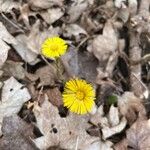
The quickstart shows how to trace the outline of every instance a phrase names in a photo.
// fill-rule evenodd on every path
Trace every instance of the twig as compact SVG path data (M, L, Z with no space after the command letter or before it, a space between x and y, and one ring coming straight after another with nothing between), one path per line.
M142 50L139 45L140 34L144 29L144 25L142 24L147 24L148 23L144 21L146 20L142 20L142 23L139 24L141 30L142 31L138 32L134 30L133 31L132 24L129 28L130 41L130 45L129 54L130 62L133 62L138 61L138 62L142 60L141 56ZM130 65L130 81L131 89L138 97L142 97L140 96L143 95L143 86L144 84L141 79L141 63L138 63L134 65ZM141 18L145 18L145 14L149 13L149 7L150 1L148 0L142 0L140 4L139 14L138 12L137 16L136 14L132 14L136 16L131 16L134 18L135 17Z
M2 17L8 22L16 28L18 29L23 33L25 33L24 30L22 30L19 26L14 23L9 19L7 18L5 14L1 13Z
M75 150L78 150L79 139L79 135L77 138L76 147L75 145Z

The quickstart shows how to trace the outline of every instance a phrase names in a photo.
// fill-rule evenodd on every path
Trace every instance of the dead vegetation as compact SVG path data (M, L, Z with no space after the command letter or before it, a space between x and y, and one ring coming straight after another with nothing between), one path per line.
M150 101L149 97L150 83L150 0L0 0L0 86L1 90L0 113L0 150L93 150L150 150ZM90 114L82 115L72 114L67 108L63 107L62 93L64 89L65 82L74 77L76 77L84 79L92 84L96 90L95 108ZM62 56L56 64L53 59L44 58L41 52L41 45L47 37L59 36L65 40L69 46L66 54Z

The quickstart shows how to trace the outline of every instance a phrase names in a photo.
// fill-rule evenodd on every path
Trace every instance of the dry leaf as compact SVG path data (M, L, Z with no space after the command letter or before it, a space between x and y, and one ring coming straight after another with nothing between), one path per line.
M0 136L1 134L1 125L2 121L5 116L9 116L15 114L19 112L23 104L31 98L29 93L27 89L21 84L13 77L10 78L4 82L4 85L2 89L2 97L0 103Z
M105 117L104 116L103 105L101 105L97 110L97 112L93 115L91 115L90 122L95 125L97 126L100 125L102 127L109 126L108 119Z
M88 5L88 1L84 0L77 0L79 1L74 0L74 1L70 7L68 7L68 11L67 12L69 15L69 20L67 21L71 22L75 22L86 9L87 9Z
M133 149L138 150L149 150L150 148L150 120L140 120L140 119L136 121L127 132L127 138L128 146Z
M114 146L114 150L128 150L127 145L128 147L127 139L124 139L122 140L116 144Z
M66 54L61 57L62 62L64 66L65 70L66 71L68 76L70 77L77 76L79 72L78 59L77 50L76 52L75 47L70 47L68 51L67 50Z
M42 150L47 148L51 146L55 146L59 145L61 148L68 149L70 150L75 148L83 150L88 150L89 146L92 149L95 145L99 146L98 150L100 150L100 139L95 137L92 137L87 134L86 130L89 126L88 122L89 116L87 115L81 116L74 114L70 114L65 118L61 118L58 111L57 107L55 107L48 101L48 97L46 95L45 99L46 98L44 102L41 107L37 106L34 107L34 112L37 122L37 126L40 130L42 132L43 136L36 139L34 141L37 147L38 147Z
M136 14L137 13L138 5L138 1L136 0L128 0L129 9L130 11L130 15L132 15L132 16Z
M106 139L116 134L122 132L120 131L124 131L122 130L126 127L127 121L125 117L124 117L119 121L121 122L117 125L112 127L105 127L102 129L103 139Z
M117 36L114 29L112 24L111 21L108 21L105 25L104 29L103 30L103 35L99 35L93 40L92 45L93 46L89 46L88 49L90 52L94 52L93 53L97 59L101 62L103 62L108 61L109 57L114 54L114 53L117 49L118 45L118 41Z
M131 92L126 92L120 97L118 97L118 106L120 110L120 113L127 118L129 124L131 125L137 118L138 117L140 117L145 118L146 114L145 109L142 103L142 100L138 98Z
M95 66L99 65L98 64L98 61L96 60L94 56L92 56L89 52L85 51L87 52L81 52L77 51L74 47L70 47L70 48L67 53L63 56L62 55L62 60L64 67L66 71L70 77L77 76L81 78L85 78L88 81L94 83L97 73Z
M122 7L123 3L127 1L128 0L115 0L114 5L115 3L115 7L120 8Z
M23 20L25 24L28 29L30 28L29 19L29 15L31 15L30 9L28 4L24 4L21 8L20 6L20 11L21 15L20 15L18 20L24 19Z
M29 64L33 65L39 62L39 59L37 57L40 53L41 55L41 47L44 40L49 37L58 35L59 29L60 28L56 28L50 27L48 30L40 31L39 27L40 25L39 19L32 27L29 36L21 35L21 34L16 37L17 41L18 39L18 44L13 46L16 50L19 55L21 56L24 61L29 63Z
M37 54L31 51L27 46L28 42L27 41L27 37L25 35L21 34L17 36L16 39L18 44L17 45L13 45L14 48L24 61L32 65L37 63L38 61L39 63L39 59L37 59Z
M65 0L43 0L45 1L37 0L29 0L29 4L31 8L31 9L36 10L47 9L53 6L57 6L55 5L62 6L63 5L63 1Z
M20 5L20 2L19 2L12 0L0 0L0 12L10 12L13 8L18 9L19 9Z
M87 35L87 32L77 24L68 24L70 25L66 25L64 28L64 33L63 33L65 37L67 37L71 38L73 35L76 39L76 41L82 40L80 38L81 33L83 35Z
M111 126L115 126L119 124L119 113L118 108L117 108L112 105L111 105L108 116L108 119Z
M119 115L118 108L117 108L113 106L112 105L109 111L108 116L109 117L105 117L104 114L103 110L103 106L101 105L98 109L96 113L97 114L92 115L90 121L93 124L99 127L101 127L102 135L103 139L105 140L110 137L116 134L121 132L126 127L127 121L125 117L123 117L120 119L119 120Z
M4 117L3 122L2 128L3 136L0 140L0 149L3 150L9 150L13 148L15 150L38 150L38 149L31 140L31 137L33 137L33 126L29 125L16 115L15 115L8 117Z
M7 43L12 44L16 44L16 40L15 39L7 30L4 25L0 22L0 44L1 48L0 53L0 66L1 68L3 64L6 60L8 55L8 52L10 48L11 47L6 44Z
M56 88L46 90L46 93L50 101L53 105L58 107L62 105L63 105L62 97L61 93L57 87L54 87Z
M36 74L36 76L40 78L40 82L38 86L44 86L49 85L50 86L54 86L55 82L57 79L57 70L53 65L49 64L49 65L38 69L35 74Z
M25 75L25 71L23 67L22 68L23 63L19 62L9 61L11 60L7 61L6 61L2 69L3 69L4 73L4 76L13 76L18 79L24 79Z
M63 10L60 8L52 8L50 9L49 9L44 12L40 13L40 14L43 18L45 21L46 22L49 24L52 24L53 23L62 17L64 14Z

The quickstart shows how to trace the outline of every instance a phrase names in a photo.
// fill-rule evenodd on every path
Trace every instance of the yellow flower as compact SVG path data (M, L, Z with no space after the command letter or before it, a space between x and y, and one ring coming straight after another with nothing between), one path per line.
M95 103L94 104L95 96L95 92L92 86L85 81L86 80L78 79L72 79L66 83L65 88L63 94L63 98L64 106L65 106L72 112L79 114L85 114L91 111Z
M46 57L49 58L57 58L64 54L65 53L67 49L67 45L65 41L62 39L58 37L51 37L53 38L48 38L43 42L42 47L41 53Z

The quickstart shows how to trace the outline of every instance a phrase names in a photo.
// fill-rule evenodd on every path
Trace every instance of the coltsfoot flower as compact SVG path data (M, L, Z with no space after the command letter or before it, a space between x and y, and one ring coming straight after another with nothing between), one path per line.
M84 80L80 79L71 79L66 83L65 88L63 94L63 98L64 106L65 106L72 112L79 114L85 114L91 111L95 104L94 99L95 101L95 92L91 84L88 83Z
M51 37L53 38L48 38L43 42L41 51L42 55L48 58L57 58L64 54L65 54L65 53L67 49L67 45L66 41L62 39L59 37Z

